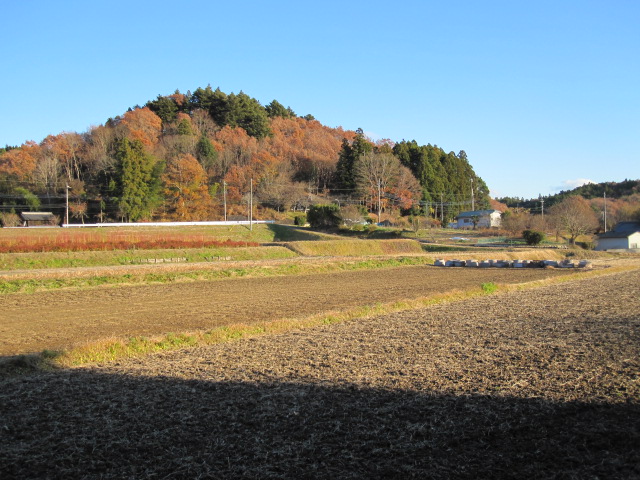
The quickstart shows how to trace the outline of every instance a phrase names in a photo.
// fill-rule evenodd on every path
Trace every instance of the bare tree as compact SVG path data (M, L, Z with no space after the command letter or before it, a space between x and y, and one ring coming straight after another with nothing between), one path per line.
M565 231L569 236L570 243L574 245L578 236L593 232L598 228L599 223L596 214L591 207L588 201L582 197L576 195L567 198L549 209L549 218L552 225L558 230Z
M354 165L354 170L356 182L356 188L364 197L368 197L368 203L373 206L374 204L379 216L386 204L385 194L389 192L397 183L400 172L401 163L392 153L367 153L359 158Z
M502 218L501 225L504 230L508 231L510 235L517 236L524 230L528 229L530 227L531 219L531 215L528 210L516 207L517 208L509 209L502 214Z

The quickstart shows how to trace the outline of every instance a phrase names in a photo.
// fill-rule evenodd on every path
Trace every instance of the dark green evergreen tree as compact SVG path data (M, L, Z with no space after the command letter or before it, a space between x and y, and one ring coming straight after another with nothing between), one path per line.
M198 109L209 111L211 108L214 101L214 92L209 84L205 89L197 88L189 98L189 106L192 111Z
M291 118L295 117L295 113L288 107L286 108L276 100L274 99L270 104L266 105L265 109L269 118L281 117L286 118Z
M121 216L128 221L134 221L150 217L152 209L158 201L159 179L161 168L154 158L145 152L143 144L137 140L131 141L125 137L117 143L115 155L117 162L117 179L114 186L117 197L118 205Z
M228 125L230 117L230 108L228 96L218 88L208 97L209 107L208 105L208 110L214 121L221 127Z
M183 118L178 124L176 130L178 135L193 135L193 131L190 123L188 119L187 118Z
M227 122L231 127L241 127L250 135L257 138L263 138L271 133L266 109L255 99L250 97L241 91L238 95L232 94L228 95L228 100L229 112Z
M205 171L209 172L213 166L214 167L216 162L218 158L218 153L213 146L210 140L205 136L201 136L196 145L196 156L198 160L205 170Z
M350 142L344 138L336 167L335 184L339 189L346 190L351 190L355 189L356 185L354 169L354 164L357 159L364 155L373 151L373 145L365 137L363 130L360 127L356 132L356 136L353 142Z
M416 141L403 141L396 144L393 150L403 164L409 168L421 184L423 191L423 201L434 206L441 202L447 204L445 217L451 219L460 212L471 209L471 189L473 184L474 198L474 208L477 210L489 208L489 191L484 181L476 175L468 161L467 155L463 150L457 155L452 152L446 153L440 148L434 145L419 146Z
M179 109L175 101L169 97L158 95L157 99L149 102L145 105L161 118L164 126L175 120Z

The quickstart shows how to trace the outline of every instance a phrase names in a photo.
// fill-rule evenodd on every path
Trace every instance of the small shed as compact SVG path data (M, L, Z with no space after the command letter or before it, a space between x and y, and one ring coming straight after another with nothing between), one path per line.
M466 229L470 229L474 228L474 219L475 221L475 227L483 228L498 227L501 225L501 212L497 210L480 210L478 211L470 211L461 213L455 217L456 221L453 228Z
M55 225L57 220L55 215L51 212L23 212L19 214L23 222L23 226L27 227L31 226L42 225Z
M625 250L640 249L640 222L619 222L612 231L598 235L598 241L595 250Z

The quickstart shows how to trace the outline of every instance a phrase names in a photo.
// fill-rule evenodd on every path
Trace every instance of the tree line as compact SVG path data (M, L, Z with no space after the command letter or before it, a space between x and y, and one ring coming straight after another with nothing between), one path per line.
M244 92L228 94L208 86L185 94L178 91L149 101L82 133L68 132L48 136L40 142L29 141L20 146L0 148L0 207L4 212L42 209L59 213L64 209L68 190L72 215L80 221L199 220L221 219L224 213L241 215L245 213L249 194L264 214L305 208L320 203L357 204L378 215L383 212L422 213L443 219L442 205L448 204L447 219L470 207L472 195L478 208L488 207L488 187L474 172L464 151L447 153L437 146L420 146L415 142L372 141L360 130L352 131L324 126L310 115L299 116L276 100L264 106Z
M626 180L619 182L589 183L570 190L563 190L556 194L543 196L537 198L527 199L515 197L506 197L496 198L497 201L503 203L509 208L523 208L531 210L540 210L542 200L547 208L562 201L571 196L578 195L588 200L607 197L611 199L622 199L626 197L631 197L640 193L640 180Z
M610 231L618 222L631 221L640 222L640 193L634 193L620 199L607 199L596 197L588 199L580 195L566 195L543 211L535 213L524 207L505 208L502 217L502 228L514 236L527 232L552 232L558 241L563 234L571 244L575 244L577 239L582 235L590 235L594 233Z

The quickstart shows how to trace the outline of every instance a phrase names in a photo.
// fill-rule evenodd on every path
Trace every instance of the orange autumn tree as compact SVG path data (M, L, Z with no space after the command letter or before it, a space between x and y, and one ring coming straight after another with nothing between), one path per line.
M343 139L353 137L354 132L345 131L340 128L327 128L315 120L307 120L303 118L290 118L274 117L271 122L271 129L273 134L267 141L267 147L273 155L290 164L293 169L295 177L316 186L317 189L326 189L335 170Z
M28 141L20 147L8 151L0 155L0 176L6 176L14 178L21 181L29 180L36 167L40 150L38 144L32 141Z
M224 181L226 184L227 200L231 203L240 203L244 201L244 197L250 190L250 186L251 180L254 176L253 168L249 165L245 166L233 165L224 177Z
M222 145L222 150L218 156L217 169L217 176L224 177L232 166L246 166L250 164L252 156L258 152L259 148L257 139L248 135L245 130L239 127L234 128L226 126L214 134L214 139L218 144Z
M146 147L151 147L157 144L160 135L162 131L162 122L161 118L151 111L147 106L143 108L139 108L126 112L120 121L120 125L125 129L125 135L131 140L138 140Z
M418 181L407 167L401 166L399 171L396 185L392 188L391 192L394 204L398 206L399 208L407 210L419 204L421 197L421 187Z
M167 208L170 218L181 221L193 221L206 220L210 218L212 206L212 200L208 190L206 173L196 158L188 153L169 162L162 177Z

